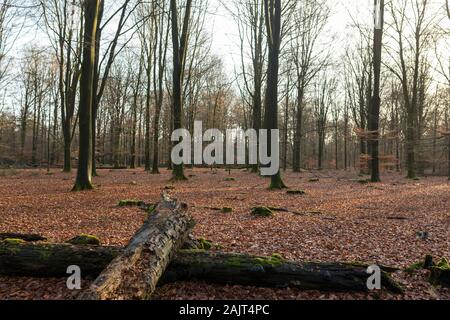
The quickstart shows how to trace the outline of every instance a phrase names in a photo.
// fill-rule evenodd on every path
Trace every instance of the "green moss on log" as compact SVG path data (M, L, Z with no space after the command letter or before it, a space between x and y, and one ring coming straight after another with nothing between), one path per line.
M2 241L5 243L11 245L17 245L24 244L27 242L21 239L13 238L8 238Z
M137 207L145 205L146 204L142 201L136 200L123 200L119 202L119 207Z
M272 217L274 214L272 210L266 207L256 207L252 209L252 214L259 217Z
M98 237L91 235L86 234L82 234L77 236L72 239L68 240L67 243L74 245L100 245L101 243L100 239Z

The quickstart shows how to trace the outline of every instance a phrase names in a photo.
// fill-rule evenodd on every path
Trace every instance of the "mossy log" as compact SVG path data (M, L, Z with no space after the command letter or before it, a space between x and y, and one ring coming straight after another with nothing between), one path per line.
M329 263L300 263L283 260L280 256L261 257L238 254L211 252L200 250L181 250L176 255L161 279L160 284L172 283L179 281L204 281L210 283L238 285L247 285L261 287L291 287L303 289L310 289L344 291L367 291L366 282L368 278L366 271L367 265L359 264ZM85 246L74 246L63 244L31 244L13 245L2 243L0 247L0 274L8 276L59 277L67 276L66 272L68 265L76 265L80 267L83 276L96 277L115 258L123 252L123 248L111 247ZM383 267L387 272L383 273L383 286L394 292L400 292L401 288L392 280L388 273L396 269Z
M18 244L13 244L5 242L0 242L0 274L6 276L43 277L67 277L67 268L72 265L80 266L83 276L97 276L106 268L108 264L122 252L124 248L97 246L85 246L65 244L54 244L44 243L34 244L30 243Z
M32 242L43 241L47 240L47 239L39 235L31 234L11 233L0 233L0 241L8 239L19 239L28 242Z
M84 300L144 300L150 298L158 282L177 251L184 243L194 225L193 219L186 211L187 206L169 198L166 194L153 213L131 240L127 247L112 261L94 282L89 289L79 297Z

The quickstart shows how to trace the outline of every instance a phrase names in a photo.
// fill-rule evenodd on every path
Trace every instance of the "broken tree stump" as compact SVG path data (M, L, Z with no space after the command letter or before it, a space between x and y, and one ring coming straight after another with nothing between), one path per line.
M185 241L194 225L193 219L186 211L187 206L169 198L166 194L154 212L135 235L127 246L105 269L86 292L82 293L79 299L88 300L142 300L149 299L161 277L175 254Z

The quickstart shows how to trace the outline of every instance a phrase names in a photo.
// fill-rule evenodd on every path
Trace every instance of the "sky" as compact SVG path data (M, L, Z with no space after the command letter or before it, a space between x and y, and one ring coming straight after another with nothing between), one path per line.
M210 0L210 10L212 14L210 15L209 32L212 36L212 49L214 53L222 57L229 71L233 71L233 67L235 63L239 63L240 50L237 41L238 30L235 22L223 5L220 0ZM330 5L332 12L328 28L337 38L333 45L335 45L338 51L344 48L346 44L345 40L349 23L351 23L351 16L357 17L362 21L366 21L369 26L372 22L373 0L329 0Z

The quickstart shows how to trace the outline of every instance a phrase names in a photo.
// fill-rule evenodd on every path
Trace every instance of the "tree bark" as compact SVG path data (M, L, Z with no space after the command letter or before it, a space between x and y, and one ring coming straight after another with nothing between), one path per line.
M92 300L112 300L149 299L155 288L160 278L169 264L173 256L186 240L191 229L194 225L192 218L185 210L186 206L163 195L163 200L158 206L156 210L136 234L121 254L115 258L95 281L87 292L81 294L81 299Z

